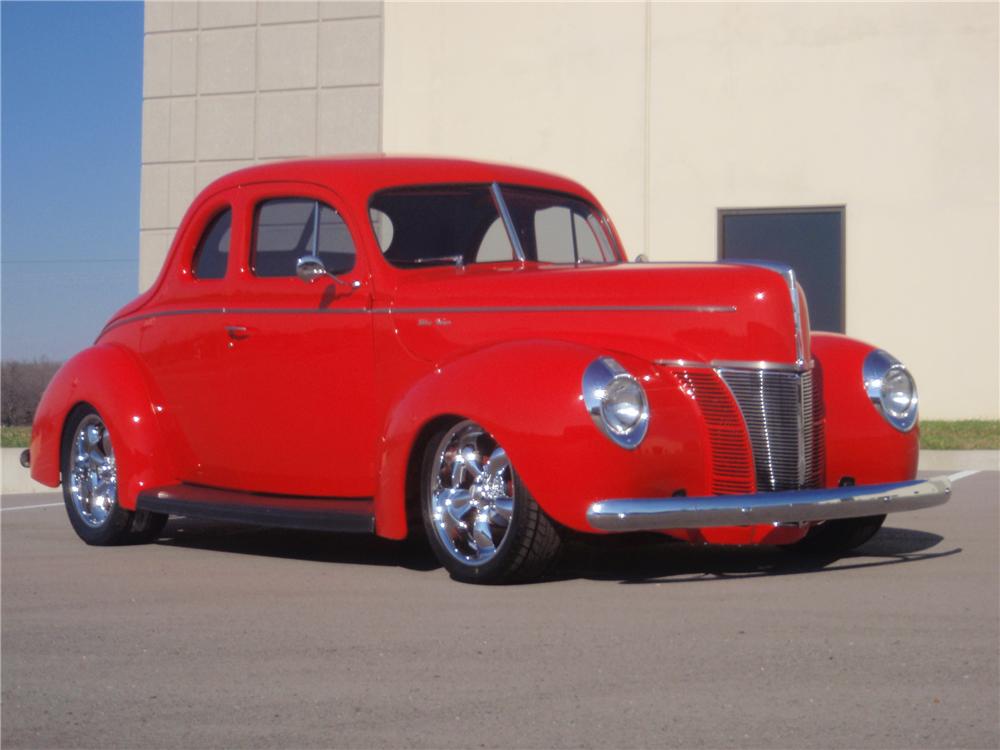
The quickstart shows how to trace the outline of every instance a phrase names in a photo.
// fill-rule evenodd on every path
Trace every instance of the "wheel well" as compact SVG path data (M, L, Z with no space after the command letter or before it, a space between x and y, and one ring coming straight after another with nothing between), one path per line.
M436 417L425 424L418 433L411 446L406 468L405 501L407 532L408 537L415 531L420 534L424 533L421 506L421 473L424 454L428 443L434 435L456 423L462 421L463 417L449 414Z

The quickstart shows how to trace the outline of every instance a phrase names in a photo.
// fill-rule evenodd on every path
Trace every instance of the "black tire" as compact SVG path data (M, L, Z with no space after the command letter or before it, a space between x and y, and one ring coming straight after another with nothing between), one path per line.
M149 543L158 539L169 518L168 514L158 513L145 510L134 511L127 543L142 544Z
M827 521L812 528L802 540L786 547L796 552L808 554L834 554L846 552L860 546L871 539L881 527L886 517L885 515Z
M98 546L110 546L129 542L134 513L121 507L117 502L117 488L113 506L102 521L97 524L87 522L73 497L73 454L72 449L78 433L85 423L105 425L97 411L88 404L76 408L67 420L67 428L63 436L61 451L62 484L65 507L72 527L79 537L87 544Z
M438 459L442 443L457 426L453 425L436 433L428 442L425 448L421 474L421 507L426 538L435 556L455 580L468 583L489 584L502 584L533 580L543 575L557 558L562 546L562 528L547 516L528 491L513 466L509 467L513 485L513 509L508 526L492 557L485 562L474 564L465 562L446 546L436 527L432 509L431 488L434 472L439 470Z

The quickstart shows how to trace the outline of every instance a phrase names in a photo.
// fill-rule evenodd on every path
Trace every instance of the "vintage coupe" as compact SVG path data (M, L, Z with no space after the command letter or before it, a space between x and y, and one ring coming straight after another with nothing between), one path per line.
M29 457L34 479L63 489L69 520L85 543L101 545L154 539L170 514L297 528L374 533L394 540L424 532L440 561L459 581L496 582L536 577L555 556L568 530L587 533L655 531L696 543L787 545L794 549L842 551L870 539L888 513L939 505L951 495L948 479L917 480L917 390L907 369L886 352L844 336L810 331L805 299L791 269L766 265L629 263L607 214L588 190L567 179L531 170L457 160L372 157L299 161L250 167L217 180L198 196L184 218L156 284L110 319L94 345L64 364L37 409Z

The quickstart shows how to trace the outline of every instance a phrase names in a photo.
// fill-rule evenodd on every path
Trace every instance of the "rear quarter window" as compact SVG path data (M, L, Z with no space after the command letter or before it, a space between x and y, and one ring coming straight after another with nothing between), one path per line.
M206 227L195 250L192 261L192 275L198 279L222 279L225 275L229 256L231 232L232 214L231 209L225 209L211 220Z

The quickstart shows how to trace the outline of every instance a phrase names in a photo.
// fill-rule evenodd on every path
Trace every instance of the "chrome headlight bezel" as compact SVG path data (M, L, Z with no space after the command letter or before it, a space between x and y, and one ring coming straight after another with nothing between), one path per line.
M908 432L916 425L918 418L918 394L915 380L903 364L883 350L877 349L872 351L866 356L863 366L863 380L865 391L873 405L891 426L902 432ZM906 388L893 389L891 383L901 380L906 384ZM898 396L908 390L909 395L905 397L905 407Z
M628 449L634 449L642 442L648 430L649 416L648 399L640 382L619 363L611 357L601 357L591 363L584 371L582 382L582 397L587 410L598 429L619 446ZM619 413L628 413L628 408L616 414L612 409L614 399L618 399L620 403L631 404L635 415L630 424L618 417Z

